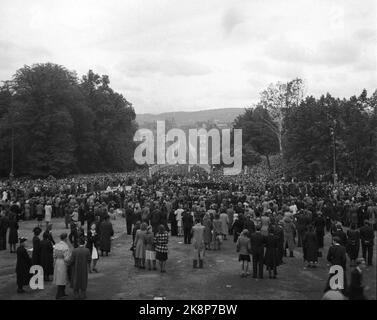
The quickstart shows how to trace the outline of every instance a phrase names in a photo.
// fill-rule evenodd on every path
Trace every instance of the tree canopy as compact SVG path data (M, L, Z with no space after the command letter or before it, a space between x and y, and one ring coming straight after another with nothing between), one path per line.
M12 136L14 143L14 170L16 175L47 176L61 176L73 173L83 173L111 171L120 171L130 168L133 164L132 154L128 151L133 148L133 135L136 129L135 114L133 107L123 96L111 89L108 76L100 76L90 70L88 74L79 79L75 73L59 65L47 63L25 66L18 70L12 80L4 83L0 90L0 175L8 175L11 168L11 152Z

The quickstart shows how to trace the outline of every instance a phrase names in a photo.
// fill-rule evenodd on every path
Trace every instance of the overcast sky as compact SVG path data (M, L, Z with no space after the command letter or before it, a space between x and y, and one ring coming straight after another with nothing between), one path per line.
M17 69L26 64L53 62L77 71L80 76L91 69L100 74L108 74L112 87L123 94L134 106L137 113L191 110L230 107L246 107L257 101L260 93L270 82L284 81L301 76L306 81L306 93L318 96L329 91L333 96L346 97L359 93L364 87L370 92L377 88L376 69L376 20L376 0L349 1L343 0L282 1L256 0L114 0L99 1L89 0L0 0L0 80L10 79Z

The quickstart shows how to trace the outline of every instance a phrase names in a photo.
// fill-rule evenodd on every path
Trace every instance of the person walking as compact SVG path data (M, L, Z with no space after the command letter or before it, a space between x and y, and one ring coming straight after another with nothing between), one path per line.
M90 250L85 247L85 238L80 236L79 243L79 247L74 249L71 255L70 262L72 273L71 278L71 282L74 293L74 297L76 300L81 299L86 299L86 293L88 282L88 272L89 266L91 259Z
M25 242L27 239L23 237L22 236L19 240L19 246L16 251L17 255L16 269L17 289L17 293L24 293L25 291L22 286L28 285L31 277L30 270L32 263L28 253L25 247Z
M68 235L64 233L60 235L61 241L55 245L53 253L54 261L54 273L53 282L57 287L56 299L61 299L67 296L65 292L65 288L68 282L68 269L67 267L69 262L70 256L70 251L67 242Z
M214 216L214 218L212 224L213 231L212 232L213 237L213 241L214 247L213 245L213 250L220 250L223 239L222 234L222 223L220 219L220 216L217 212Z
M209 250L211 249L212 235L212 224L209 213L205 213L204 217L203 218L203 225L205 229L204 230L204 236L205 250Z

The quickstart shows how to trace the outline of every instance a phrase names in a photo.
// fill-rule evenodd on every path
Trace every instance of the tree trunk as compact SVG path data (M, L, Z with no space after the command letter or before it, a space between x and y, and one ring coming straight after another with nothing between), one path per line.
M266 156L265 154L268 168L269 172L271 169L270 160L268 154Z

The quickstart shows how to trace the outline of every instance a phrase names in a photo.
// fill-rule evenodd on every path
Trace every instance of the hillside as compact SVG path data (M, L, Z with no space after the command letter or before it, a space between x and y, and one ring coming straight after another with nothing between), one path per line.
M225 108L219 109L204 110L188 112L184 111L174 112L169 112L158 114L136 114L136 120L140 126L146 123L150 123L159 120L174 120L177 126L187 125L191 124L195 124L198 122L202 122L211 121L209 122L231 123L236 117L244 112L244 108Z

